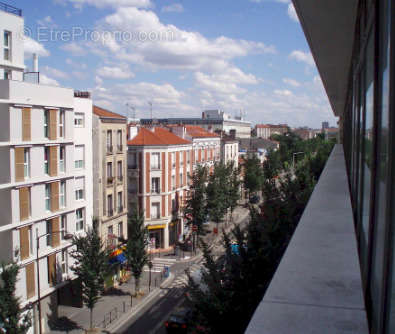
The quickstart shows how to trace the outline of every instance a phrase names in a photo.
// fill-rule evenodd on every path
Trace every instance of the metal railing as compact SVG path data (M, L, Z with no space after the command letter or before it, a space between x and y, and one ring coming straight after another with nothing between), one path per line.
M20 16L22 16L22 10L13 6L6 4L7 3L0 2L0 10L1 10L8 13L14 14Z
M118 153L122 153L123 151L123 145L117 145L117 151Z
M26 82L34 84L39 84L40 82L40 73L38 72L24 72L23 75L23 81Z
M120 205L119 207L118 205L118 213L124 212L123 211L124 207L122 206L124 205Z
M114 212L114 210L113 209L109 209L107 212L107 216L109 217L113 216Z

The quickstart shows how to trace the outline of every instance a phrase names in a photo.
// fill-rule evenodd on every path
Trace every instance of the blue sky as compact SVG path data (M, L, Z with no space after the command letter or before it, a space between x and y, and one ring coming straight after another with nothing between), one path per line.
M46 83L92 91L95 104L123 114L127 112L126 102L135 107L138 117L149 117L149 100L153 103L153 117L199 116L204 109L221 109L231 114L239 114L241 109L253 123L287 123L291 126L321 127L321 121L328 120L333 126L336 122L293 7L289 0L114 0L51 0L29 1L16 0L8 3L22 9L25 19L26 33L30 38L25 40L26 66L31 67L30 53L37 52L40 56L41 79Z

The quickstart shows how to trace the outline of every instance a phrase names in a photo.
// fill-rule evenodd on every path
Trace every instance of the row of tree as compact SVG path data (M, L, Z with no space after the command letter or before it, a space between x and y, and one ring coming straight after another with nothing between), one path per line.
M71 268L81 284L82 296L82 300L84 304L90 311L90 327L93 328L93 311L95 306L102 296L105 289L105 281L106 277L114 272L114 266L110 260L110 250L105 247L100 237L95 229L89 229L85 235L77 236L73 236L71 255L75 261ZM20 267L15 263L6 264L2 262L0 270L0 333L23 334L27 332L32 323L30 313L23 310L20 305L20 300L15 294L16 283ZM135 294L140 294L140 278L142 274L144 265L148 263L147 247L147 230L144 224L144 215L135 210L128 223L128 239L126 244L123 249L126 260L126 264L130 269L135 279Z
M192 176L192 180L187 201L184 210L184 215L188 223L197 227L198 235L204 235L206 231L204 229L204 224L208 219L214 222L218 225L229 211L232 220L232 214L238 203L240 191L239 171L232 162L226 165L222 163L215 163L212 173L208 173L208 168L203 166L198 166Z
M262 166L256 158L248 158L245 162L245 176L250 175L250 179L245 183L250 191L262 190L263 202L259 211L252 207L250 209L250 221L244 230L236 226L230 234L223 234L223 245L226 251L225 256L216 261L206 245L202 242L204 253L205 262L202 270L200 282L196 281L190 277L189 284L191 303L195 316L195 322L206 329L210 333L243 333L268 286L294 231L334 144L326 141L322 138L302 142L298 137L280 136L280 149L276 152L270 152L267 159ZM308 152L292 169L288 162L292 159L292 149ZM231 241L237 244L236 251ZM284 152L289 152L286 157Z

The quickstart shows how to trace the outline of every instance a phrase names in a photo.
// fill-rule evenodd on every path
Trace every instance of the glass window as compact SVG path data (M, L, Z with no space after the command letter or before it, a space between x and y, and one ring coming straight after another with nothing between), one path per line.
M3 74L4 72L3 79L6 80L11 80L12 78L12 71L10 70L4 69Z
M65 236L67 232L67 215L62 215L61 218L61 240L65 240Z
M67 262L68 258L68 256L67 249L63 249L61 253L61 266L62 274L67 274L68 270Z
M27 178L30 176L30 152L29 148L25 148L24 151L24 177Z
M80 231L84 229L84 209L81 208L76 210L76 231Z
M112 132L113 131L109 130L107 132L107 153L112 153L113 149L112 144Z
M109 162L107 164L107 176L108 178L112 178L113 173L112 172L112 164L113 163Z
M52 246L52 221L46 221L46 242L47 246Z
M122 151L122 130L118 130L117 133L117 143L118 151Z
M61 110L59 114L59 136L60 138L64 138L65 132L64 128L65 122L65 111L63 110Z
M155 178L151 178L151 182L152 192L153 193L159 194L160 192L160 178L158 177L153 177Z
M60 184L59 201L60 207L63 208L66 206L66 183L65 181L61 181Z
M160 203L158 202L154 203L152 203L151 208L151 218L154 219L159 219L160 217Z
M171 153L172 159L172 167L175 167L176 161L176 157L175 152L173 152Z
M63 173L65 172L65 146L60 146L59 155L59 171Z
M84 146L82 145L78 145L80 146L75 146L75 168L78 169L83 169L84 167Z
M75 194L76 200L82 200L84 199L84 195L85 191L84 192L85 184L85 179L84 177L80 177L75 179Z
M74 118L74 123L75 127L84 127L84 114L82 113L75 113Z
M122 161L118 161L117 164L117 176L120 181L122 181L123 177L123 174Z
M51 189L50 184L45 184L45 207L46 211L50 211L51 209Z
M133 152L129 153L129 168L134 169L138 168L137 167L137 154L136 152Z
M44 172L45 174L49 174L49 147L45 147L44 150Z
M117 200L118 210L119 213L123 211L123 199L122 192L118 192L117 196Z
M113 199L112 195L108 195L107 198L107 216L112 216L113 214Z
M151 156L151 169L160 169L160 153L152 153Z
M123 223L121 222L119 223L118 224L118 237L123 238Z
M175 190L175 185L176 187L175 182L175 175L172 175L172 190Z
M183 184L183 175L184 174L180 173L180 186L184 185Z
M183 165L184 161L183 157L184 159L184 152L181 151L180 154L180 164Z
M11 60L11 32L7 31L4 31L4 60L12 61Z
M49 110L44 110L44 137L47 138L49 137Z

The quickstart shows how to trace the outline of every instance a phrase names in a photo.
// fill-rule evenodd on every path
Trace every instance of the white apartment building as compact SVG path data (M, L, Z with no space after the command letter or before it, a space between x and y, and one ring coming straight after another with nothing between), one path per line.
M221 160L225 165L229 163L233 162L234 166L234 168L238 168L239 148L239 144L238 140L229 138L221 138Z
M20 35L23 30L23 18L15 12L0 11L0 69L1 75L0 88L0 202L2 217L0 224L0 261L16 261L21 267L18 279L16 293L20 298L22 307L32 306L29 310L33 316L33 325L28 333L37 333L40 313L42 332L51 331L47 320L56 312L59 302L73 297L68 291L68 280L73 278L71 270L70 242L66 239L66 235L83 233L91 225L92 211L92 102L86 95L74 93L72 89L34 84L23 81L23 39ZM42 311L37 312L39 303ZM37 300L40 292L40 304Z
M150 249L162 249L174 245L184 233L184 223L180 213L187 195L188 188L188 175L193 171L193 158L192 143L162 128L140 128L135 137L128 141L128 189L129 213L137 208L145 214L145 223L149 231L150 243Z

